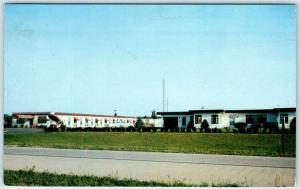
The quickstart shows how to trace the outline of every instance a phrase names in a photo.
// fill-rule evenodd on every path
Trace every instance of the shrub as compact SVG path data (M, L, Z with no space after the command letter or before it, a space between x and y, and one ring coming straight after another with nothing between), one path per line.
M234 133L238 133L238 130L234 129L233 132Z
M236 122L234 126L238 129L239 134L240 133L245 133L245 129L247 125L247 124L242 122L238 122L237 124Z
M268 133L273 133L274 130L274 133L279 133L279 131L278 124L276 123L271 122L267 122L263 124L263 133L267 133L268 130L270 132Z
M126 128L126 131L129 132L135 132L136 130L136 128L132 126L130 126Z
M66 131L66 126L65 125L61 125L61 131Z
M201 128L200 131L202 132L204 130L206 132L210 131L209 126L209 125L206 119L204 119L201 124Z
M220 129L217 130L218 133L222 133L222 130Z
M187 130L185 128L181 128L181 132L185 132Z
M290 132L293 134L297 133L296 132L296 117L294 117L291 122L290 125Z
M151 130L151 128L147 127L142 127L142 131L145 132L150 132Z
M210 127L209 129L208 127L205 131L205 132L210 133L211 131Z
M258 129L262 126L259 124L252 124L251 127L250 131L253 133L258 133Z
M217 132L217 128L213 128L210 130L214 133L216 133Z

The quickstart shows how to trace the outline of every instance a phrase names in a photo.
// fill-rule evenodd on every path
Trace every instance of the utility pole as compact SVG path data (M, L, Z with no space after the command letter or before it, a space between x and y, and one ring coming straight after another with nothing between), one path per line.
M163 113L165 110L165 80L163 77Z

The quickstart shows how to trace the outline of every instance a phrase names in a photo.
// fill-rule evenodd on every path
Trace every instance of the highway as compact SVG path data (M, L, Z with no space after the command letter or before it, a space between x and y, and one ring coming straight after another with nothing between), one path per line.
M202 182L213 183L236 183L248 186L294 186L295 181L296 163L296 158L270 157L246 156L220 155L196 154L170 153L148 152L112 151L102 150L87 150L65 149L41 148L17 147L4 147L4 168L14 170L35 167L37 171L45 171L69 174L86 175L105 176L109 175L124 178L132 178L142 180L147 180L170 181L179 180L188 183L198 184Z

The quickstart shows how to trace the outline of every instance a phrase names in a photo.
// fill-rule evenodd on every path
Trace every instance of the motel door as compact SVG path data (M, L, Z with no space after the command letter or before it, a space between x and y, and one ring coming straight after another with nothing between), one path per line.
M232 128L235 124L235 115L230 115L230 126L232 126Z

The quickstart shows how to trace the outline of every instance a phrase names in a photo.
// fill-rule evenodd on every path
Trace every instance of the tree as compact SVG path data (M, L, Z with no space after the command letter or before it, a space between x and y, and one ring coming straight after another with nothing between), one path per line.
M290 130L292 134L295 134L296 132L296 117L294 117L291 122L290 125Z
M144 124L141 118L139 117L138 117L136 122L134 126L136 127L134 128L141 129L142 128Z
M245 133L245 129L247 125L246 123L241 122L237 122L237 124L236 122L234 126L239 130L239 133Z
M204 119L201 124L201 133L203 130L207 132L209 131L209 125L206 119Z
M4 114L4 126L5 128L10 127L11 127L12 123L12 116L8 115L9 114Z
M187 132L191 132L192 129L195 133L196 128L195 128L193 123L193 119L191 119L188 124L187 127Z

